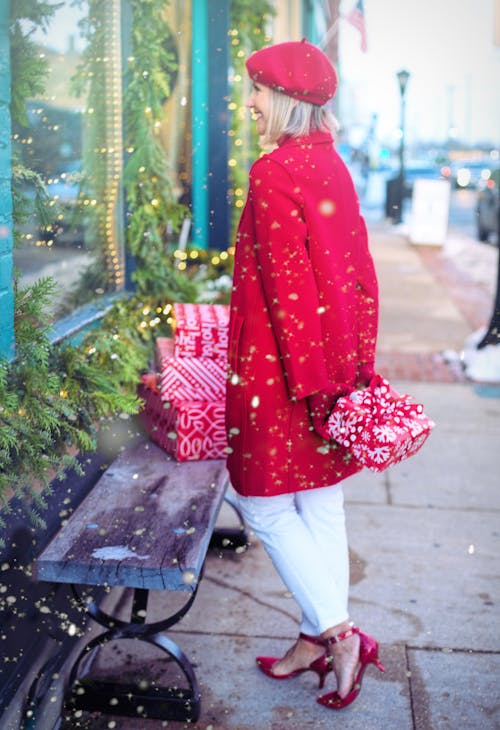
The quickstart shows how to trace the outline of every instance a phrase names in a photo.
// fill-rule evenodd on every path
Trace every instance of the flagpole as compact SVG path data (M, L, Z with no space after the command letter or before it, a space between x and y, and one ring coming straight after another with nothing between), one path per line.
M339 30L340 14L339 10L340 0L328 0L328 5L331 23L319 44L333 64L340 80L339 55ZM339 96L337 93L331 103L333 115L338 116L339 102Z
M338 32L339 18L337 17L333 23L332 23L323 37L320 41L318 45L323 50L328 50L328 45L334 45L337 49L335 54L336 58L329 58L334 62L338 60L338 43L334 38ZM334 43L332 44L332 40Z

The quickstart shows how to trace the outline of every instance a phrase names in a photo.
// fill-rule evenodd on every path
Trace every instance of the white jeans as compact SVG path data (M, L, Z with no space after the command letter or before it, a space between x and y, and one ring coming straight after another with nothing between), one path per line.
M327 629L348 619L349 562L342 489L340 484L270 497L243 497L238 495L238 502L245 521L262 542L282 580L297 602L302 612L301 631L308 634L318 635Z

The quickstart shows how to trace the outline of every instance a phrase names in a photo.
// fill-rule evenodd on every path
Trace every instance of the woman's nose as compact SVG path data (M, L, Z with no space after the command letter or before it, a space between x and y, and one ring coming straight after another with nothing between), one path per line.
M254 99L253 92L247 99L245 106L250 109L254 107Z

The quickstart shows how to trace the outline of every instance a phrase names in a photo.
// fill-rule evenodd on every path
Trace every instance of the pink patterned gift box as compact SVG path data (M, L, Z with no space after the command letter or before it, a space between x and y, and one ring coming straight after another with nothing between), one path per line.
M175 348L174 341L170 338L156 338L156 361L160 376L160 388L161 396L164 401L178 401L197 400L216 401L225 399L227 366L225 361L204 357L174 357Z
M373 383L368 387L355 391L348 396L339 398L328 420L328 425L331 436L351 452L360 464L374 472L379 472L413 455L423 446L435 424L423 411L423 406L413 400L410 395L399 395L384 378L376 375Z
M174 322L173 324L174 332L175 357L203 357L225 361L227 356L229 317L229 305L213 304L173 303Z
M225 459L227 455L227 441L225 425L225 400L211 401L191 400L166 403L161 398L156 376L152 374L142 376L137 395L146 402L139 415L145 430L149 434L150 438L179 462L197 460Z

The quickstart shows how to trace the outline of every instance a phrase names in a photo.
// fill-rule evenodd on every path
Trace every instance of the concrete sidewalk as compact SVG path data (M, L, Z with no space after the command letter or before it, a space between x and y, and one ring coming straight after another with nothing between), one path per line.
M347 730L492 730L500 727L500 588L499 581L500 513L499 467L496 458L500 443L500 398L482 398L465 379L459 368L442 357L444 351L460 351L466 337L480 324L488 321L496 270L492 263L497 252L483 247L485 259L481 273L470 277L460 296L476 301L476 307L464 306L452 280L466 275L459 262L439 251L421 251L407 243L401 232L379 226L372 229L372 246L381 284L381 322L378 369L392 379L395 386L421 400L437 426L423 450L411 459L377 476L365 471L345 482L351 557L351 614L357 625L380 641L384 675L371 666L366 672L360 696L352 706L340 712L329 711L314 702L318 692L315 675L309 672L289 681L275 682L257 671L254 658L258 654L282 656L297 636L298 611L256 539L245 554L209 555L204 578L192 610L171 634L196 666L202 693L202 714L198 724L95 717L87 727L153 730L163 727L191 727L203 730L298 730L335 727ZM165 659L148 656L148 670L160 676L166 668ZM159 618L168 595L154 595L154 610ZM233 515L225 508L220 521L230 523ZM334 688L333 678L329 676L325 692ZM447 286L442 262L449 268Z

